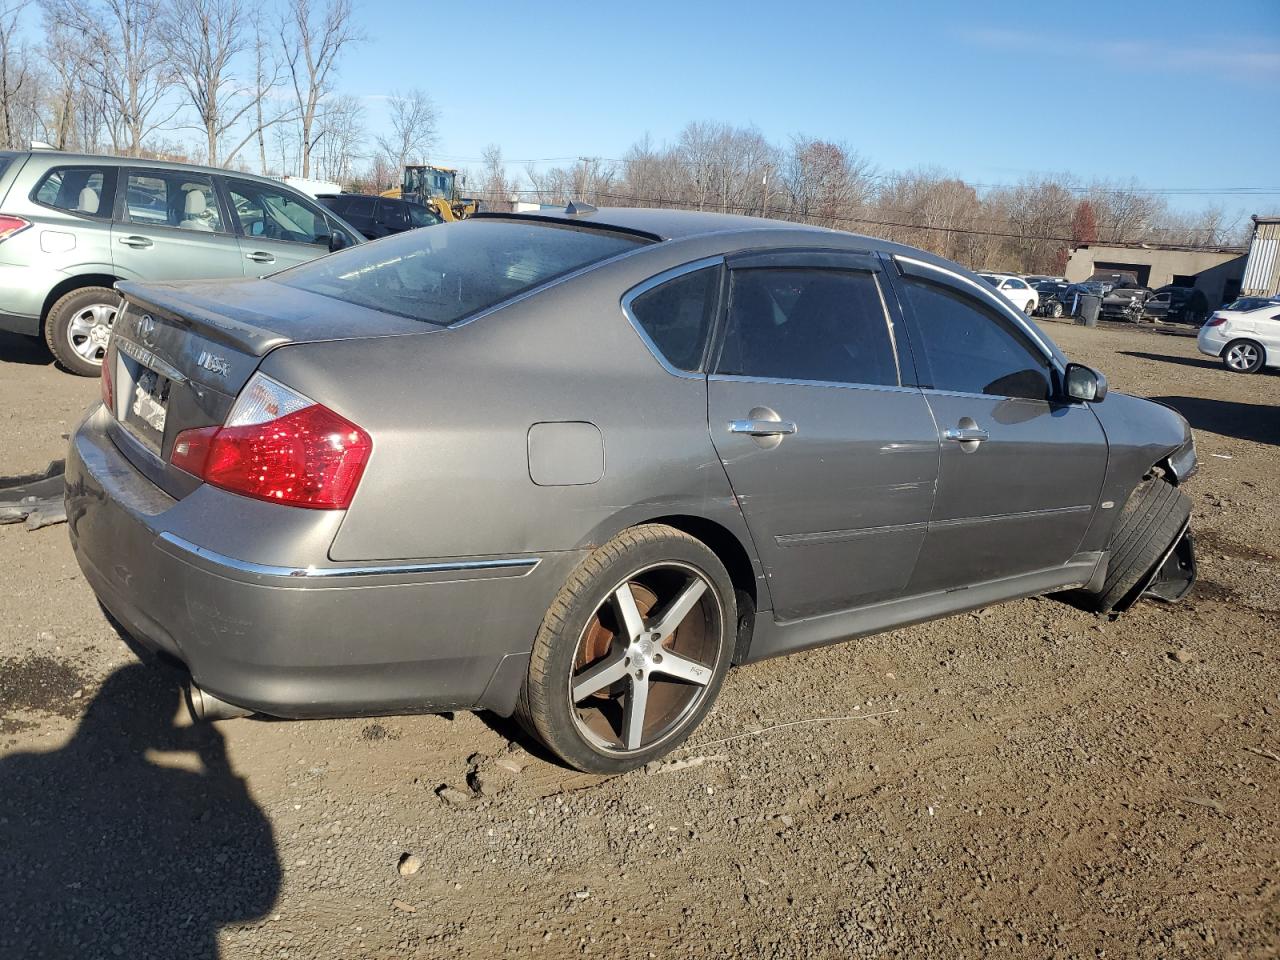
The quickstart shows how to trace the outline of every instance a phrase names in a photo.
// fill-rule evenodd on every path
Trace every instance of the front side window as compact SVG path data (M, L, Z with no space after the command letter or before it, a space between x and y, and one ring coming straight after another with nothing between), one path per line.
M61 167L49 171L38 184L32 196L35 201L46 206L94 217L106 217L110 215L110 198L104 195L108 177L106 169L97 167Z
M949 287L906 277L902 285L907 304L911 310L928 370L929 382L921 385L938 390L1047 401L1053 395L1049 361L1012 328L1012 324L993 309Z
M759 268L735 271L731 282L729 309L717 373L760 378L894 386L900 383L894 346L877 279L872 272L828 269Z
M168 226L204 232L223 232L223 227L210 176L177 172L157 171L153 172L129 172L126 181L127 197L125 219L131 223L146 226Z
M398 229L408 229L409 225L407 210L407 204L393 201L379 201L380 220L388 226Z
M708 267L673 278L638 295L630 302L629 310L656 349L672 367L691 372L699 369L718 299L720 275L719 267Z
M274 188L246 181L232 180L227 186L243 234L253 238L310 244L328 244L330 236L329 223L318 208L313 208L294 195Z
M606 230L494 219L470 219L421 231L409 231L310 262L272 276L273 281L348 302L426 322L447 325L579 269L647 244L646 239Z
M1006 287L1017 290L1024 290L1028 288L1023 281L1016 279L1011 279L1006 282Z

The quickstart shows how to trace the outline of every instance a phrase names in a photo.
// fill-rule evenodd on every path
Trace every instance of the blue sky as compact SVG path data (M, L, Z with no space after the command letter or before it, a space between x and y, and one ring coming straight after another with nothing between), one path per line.
M1280 0L1165 0L1161 2L816 2L563 2L536 4L484 0L448 7L391 0L355 0L370 41L347 56L340 74L342 91L368 97L371 126L384 120L383 94L416 86L426 89L440 106L439 162L474 167L487 143L498 143L509 161L588 155L618 157L646 131L657 144L671 140L692 119L756 126L775 143L802 134L844 142L887 171L934 165L980 183L1005 183L1035 172L1069 171L1083 178L1136 179L1148 187L1266 187L1272 196L1170 196L1176 208L1195 209L1217 201L1230 211L1280 210ZM430 38L458 38L447 49Z

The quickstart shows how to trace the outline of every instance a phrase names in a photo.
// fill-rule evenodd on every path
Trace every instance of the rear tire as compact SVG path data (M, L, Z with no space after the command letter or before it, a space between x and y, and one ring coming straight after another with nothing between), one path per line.
M1062 317L1064 310L1063 306L1061 302L1055 301L1050 309L1051 316L1056 319Z
M666 525L650 524L626 530L595 551L573 572L546 614L532 650L529 671L516 708L518 721L569 765L590 773L614 774L632 770L675 749L695 729L715 700L734 653L738 619L733 585L720 559L703 542Z
M71 291L55 302L48 312L44 327L44 334L47 345L60 365L69 372L79 376L96 377L101 374L101 365L106 353L108 339L118 311L121 299L119 294L109 288L98 286L88 286Z
M1032 316L1034 312L1035 308L1035 302L1029 299L1024 306L1024 313L1028 316Z
M1106 577L1100 591L1094 595L1091 605L1099 612L1109 612L1126 601L1171 546L1189 520L1191 509L1190 500L1176 487L1162 478L1151 477L1142 481L1129 498L1109 544L1110 557Z
M1236 373L1250 374L1259 372L1263 366L1265 358L1264 348L1258 343L1244 339L1239 339L1228 342L1221 355L1223 364L1230 371Z

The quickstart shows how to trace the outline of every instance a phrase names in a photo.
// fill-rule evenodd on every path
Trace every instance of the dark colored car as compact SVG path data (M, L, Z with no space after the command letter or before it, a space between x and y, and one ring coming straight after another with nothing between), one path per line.
M1143 316L1143 305L1153 292L1144 287L1124 286L1112 289L1102 300L1100 315L1103 319L1118 321L1139 322Z
M256 281L120 285L125 300L104 365L104 401L75 427L66 464L68 528L77 561L101 602L137 640L175 655L191 670L193 710L210 718L258 713L291 718L482 708L517 717L570 765L601 772L632 769L675 748L707 713L731 667L1019 597L1075 588L1098 610L1122 610L1144 592L1175 599L1190 585L1189 500L1179 488L1196 467L1189 425L1172 408L1111 392L1102 374L1069 360L1036 325L974 273L918 249L836 231L709 213L571 207L560 215L489 214L388 238Z
M399 199L345 193L341 194L322 194L317 198L322 204L356 228L368 239L376 239L422 227L437 225L442 222L440 218L426 208L423 204Z
M1209 313L1208 297L1198 288L1168 285L1157 289L1144 304L1144 313L1146 317L1159 321L1183 323L1199 326L1203 324Z
M1066 283L1046 279L1033 282L1032 285L1040 295L1036 310L1037 315L1054 318L1058 318L1071 313L1073 298L1071 294L1073 285Z

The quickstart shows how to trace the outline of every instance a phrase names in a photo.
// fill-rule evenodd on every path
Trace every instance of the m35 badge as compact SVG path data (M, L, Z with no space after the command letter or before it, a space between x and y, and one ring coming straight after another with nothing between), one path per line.
M225 378L229 376L229 362L224 358L213 354L207 351L202 351L197 360L197 365L206 370Z

